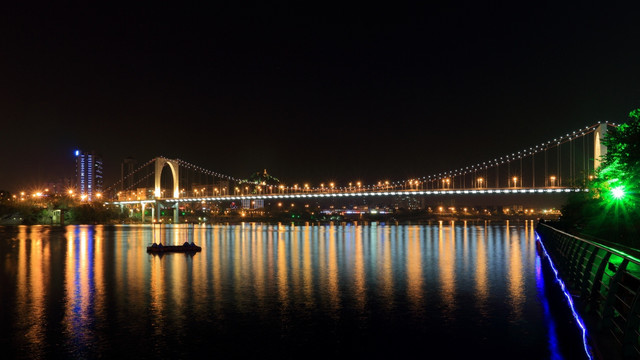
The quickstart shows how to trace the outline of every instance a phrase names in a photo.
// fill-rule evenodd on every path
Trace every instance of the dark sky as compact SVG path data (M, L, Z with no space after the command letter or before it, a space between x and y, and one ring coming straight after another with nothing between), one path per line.
M120 7L109 2L100 5L71 2L12 4L0 8L0 188L16 191L48 179L73 174L73 149L94 150L103 155L108 185L117 179L121 160L130 155L143 162L156 156L178 157L218 172L241 177L264 168L287 183L302 181L398 180L448 170L516 151L601 120L624 121L629 110L640 107L640 24L636 10L600 3L596 6L511 2L507 5L449 2L442 6L396 7L392 1L384 7L340 7L320 4L295 8L271 5L238 7L206 2L209 6L129 2Z

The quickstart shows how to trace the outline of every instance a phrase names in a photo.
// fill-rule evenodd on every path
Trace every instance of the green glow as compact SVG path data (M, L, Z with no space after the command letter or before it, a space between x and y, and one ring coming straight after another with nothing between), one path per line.
M623 186L619 186L617 187L612 189L611 192L613 197L618 200L622 199L624 196L625 195Z

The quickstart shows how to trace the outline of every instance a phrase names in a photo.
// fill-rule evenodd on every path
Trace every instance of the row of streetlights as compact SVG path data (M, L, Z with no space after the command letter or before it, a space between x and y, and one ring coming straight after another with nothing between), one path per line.
M325 187L325 183L321 183L319 188L311 188L307 182L301 186L294 184L293 186L277 185L273 185L239 186L234 187L234 195L247 195L252 193L263 194L272 194L277 193L284 194L288 193L327 192L342 191L340 190L355 191L386 190L396 186L390 185L390 181L378 181L376 185L365 187L360 180L355 182L349 182L347 187L341 188L336 188L335 183L330 181ZM419 189L424 188L429 181L409 180L401 187L405 190L410 189ZM451 189L454 185L453 178L443 178L441 181L441 189ZM479 177L475 179L475 188L486 188L488 184L485 178ZM226 195L228 189L223 187L221 189L213 188L212 196ZM513 176L508 183L508 187L518 187L520 180L518 176ZM193 196L209 196L206 192L206 188L193 189ZM556 186L557 177L553 175L549 176L550 186ZM181 196L185 195L184 188L181 192ZM98 198L102 194L97 194Z

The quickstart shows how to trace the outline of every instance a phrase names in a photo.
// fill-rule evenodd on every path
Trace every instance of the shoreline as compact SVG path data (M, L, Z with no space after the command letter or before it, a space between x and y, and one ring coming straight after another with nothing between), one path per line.
M0 228L5 227L32 226L44 226L54 228L62 228L69 225L92 226L98 225L107 226L117 226L128 225L132 226L177 225L186 225L190 226L197 225L211 225L209 226L222 225L261 224L272 225L317 226L326 225L341 225L345 224L362 225L372 225L376 224L389 225L429 225L440 222L463 222L480 223L484 222L495 223L502 223L513 222L518 223L528 221L553 220L553 219L531 216L472 217L439 216L439 217L402 219L391 218L383 219L352 219L328 220L291 220L267 218L250 218L218 219L213 221L199 222L191 222L187 221L176 224L169 222L165 223L115 222L70 223L62 225L58 224L0 224Z

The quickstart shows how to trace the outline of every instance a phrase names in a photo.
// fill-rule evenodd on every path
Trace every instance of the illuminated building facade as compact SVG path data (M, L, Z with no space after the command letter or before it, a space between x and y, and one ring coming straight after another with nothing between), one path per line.
M103 179L103 164L101 156L95 154L95 152L83 152L79 150L75 150L76 166L76 192L81 196L86 196L86 200L90 201L95 199L97 194L102 193Z

